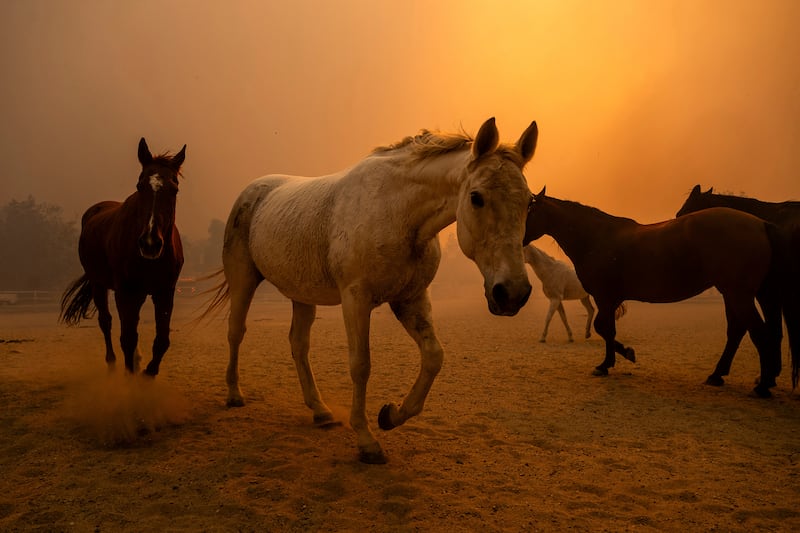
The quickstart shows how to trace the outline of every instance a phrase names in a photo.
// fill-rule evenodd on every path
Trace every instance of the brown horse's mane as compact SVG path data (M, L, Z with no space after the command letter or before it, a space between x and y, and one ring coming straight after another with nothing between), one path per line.
M414 136L408 136L394 143L374 148L372 154L380 154L409 147L414 156L419 159L427 159L461 150L470 146L474 141L474 137L463 131L456 133L446 133L424 129ZM519 153L513 145L500 144L495 152L503 157L519 165L523 163Z
M153 155L151 164L157 166L164 166L170 168L174 170L174 166L172 160L175 154L168 152L163 152L157 155ZM178 169L175 172L177 177L183 178L182 169Z
M580 208L593 215L603 219L622 221L631 222L638 225L639 223L633 219L626 217L622 217L610 214L595 207L582 204L576 201L555 198L547 196L547 199L556 201L557 203L566 204Z

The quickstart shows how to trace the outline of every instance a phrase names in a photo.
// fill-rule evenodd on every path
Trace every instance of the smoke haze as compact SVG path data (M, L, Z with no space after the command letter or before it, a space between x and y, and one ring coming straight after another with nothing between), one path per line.
M672 217L694 184L775 201L797 198L800 136L800 36L793 26L800 17L800 3L792 1L657 0L500 2L376 2L364 0L283 2L188 0L113 2L98 0L11 0L0 3L0 100L3 110L0 126L0 203L29 196L63 206L66 214L77 218L89 204L105 199L122 199L133 191L139 170L135 145L143 135L155 153L188 145L178 209L178 224L188 236L204 237L211 218L225 219L235 197L252 178L275 172L305 175L326 174L351 165L378 145L390 143L424 128L475 132L484 119L496 115L502 139L514 142L532 119L540 123L539 147L526 172L531 190L578 201L647 223Z

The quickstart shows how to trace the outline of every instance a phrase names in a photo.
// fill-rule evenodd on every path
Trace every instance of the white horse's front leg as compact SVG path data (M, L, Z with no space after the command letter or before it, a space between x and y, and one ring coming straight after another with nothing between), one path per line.
M549 298L549 307L545 319L545 323L543 331L540 340L542 343L546 342L546 338L548 334L549 328L550 323L555 312L557 308L560 304L560 300L555 298Z
M336 424L330 409L322 400L316 384L311 366L308 359L310 344L310 330L316 316L316 306L293 301L293 311L291 327L289 336L292 354L303 393L305 403L313 412L313 418L315 426L324 427Z
M421 359L420 371L417 379L399 408L394 404L386 404L382 409L379 415L379 424L381 429L388 430L400 425L422 411L426 399L432 385L441 368L443 361L443 350L434 330L431 314L431 305L427 290L416 299L404 302L396 302L391 304L391 308L408 333L415 341L420 349Z
M382 464L386 463L386 457L380 445L369 428L366 416L366 390L371 368L369 341L370 318L373 307L370 301L363 297L358 288L349 288L342 292L342 309L349 347L349 361L351 377L353 384L353 393L350 422L353 429L356 433L359 452L359 461L370 464Z

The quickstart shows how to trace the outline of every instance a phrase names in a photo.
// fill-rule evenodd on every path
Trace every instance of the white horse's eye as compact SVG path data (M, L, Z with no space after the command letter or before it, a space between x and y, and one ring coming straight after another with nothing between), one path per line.
M472 191L470 194L470 199L473 206L479 208L484 206L484 201L483 197L480 193L476 191Z

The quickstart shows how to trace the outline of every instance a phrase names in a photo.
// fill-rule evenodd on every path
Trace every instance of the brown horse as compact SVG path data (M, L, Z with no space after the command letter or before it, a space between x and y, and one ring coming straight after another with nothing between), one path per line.
M800 369L800 311L800 276L796 275L800 257L800 201L768 202L746 197L713 193L713 187L703 193L698 183L693 189L678 212L677 217L712 207L727 207L749 213L778 226L785 234L785 238L794 242L783 257L784 266L789 269L788 284L781 293L785 296L778 306L770 305L769 301L759 301L770 335L777 337L779 344L782 338L783 329L781 318L782 313L787 326L792 362L792 381L793 387L797 386ZM735 344L730 352L732 358L740 341L734 340Z
M546 234L551 235L571 259L582 284L594 298L598 308L595 329L606 342L605 360L595 369L595 375L606 375L615 362L615 352L634 362L634 351L615 340L614 310L626 300L663 303L680 301L699 294L711 287L716 287L723 296L726 311L728 339L739 337L748 331L759 353L761 366L761 379L755 390L759 396L768 397L775 380L781 350L771 340L755 305L756 295L761 291L762 298L775 297L772 283L767 283L771 270L775 227L751 215L730 209L716 208L656 224L642 225L630 219L612 216L595 208L546 196L544 190L533 197L527 220L525 244ZM716 379L728 374L731 358L724 353L710 379Z
M153 357L144 372L151 376L157 375L161 361L170 344L169 336L175 286L184 261L180 235L174 223L180 168L185 158L185 146L174 156L166 154L153 157L143 137L139 142L138 158L142 166L136 191L123 202L105 201L95 204L84 213L78 250L84 273L62 295L60 320L72 326L93 315L92 302L99 313L98 321L105 339L107 364L113 368L116 358L111 341L111 316L108 303L108 291L113 289L121 328L120 342L124 354L126 370L137 372L140 357L137 349L139 313L147 295L151 295L155 311L156 335L153 344Z

